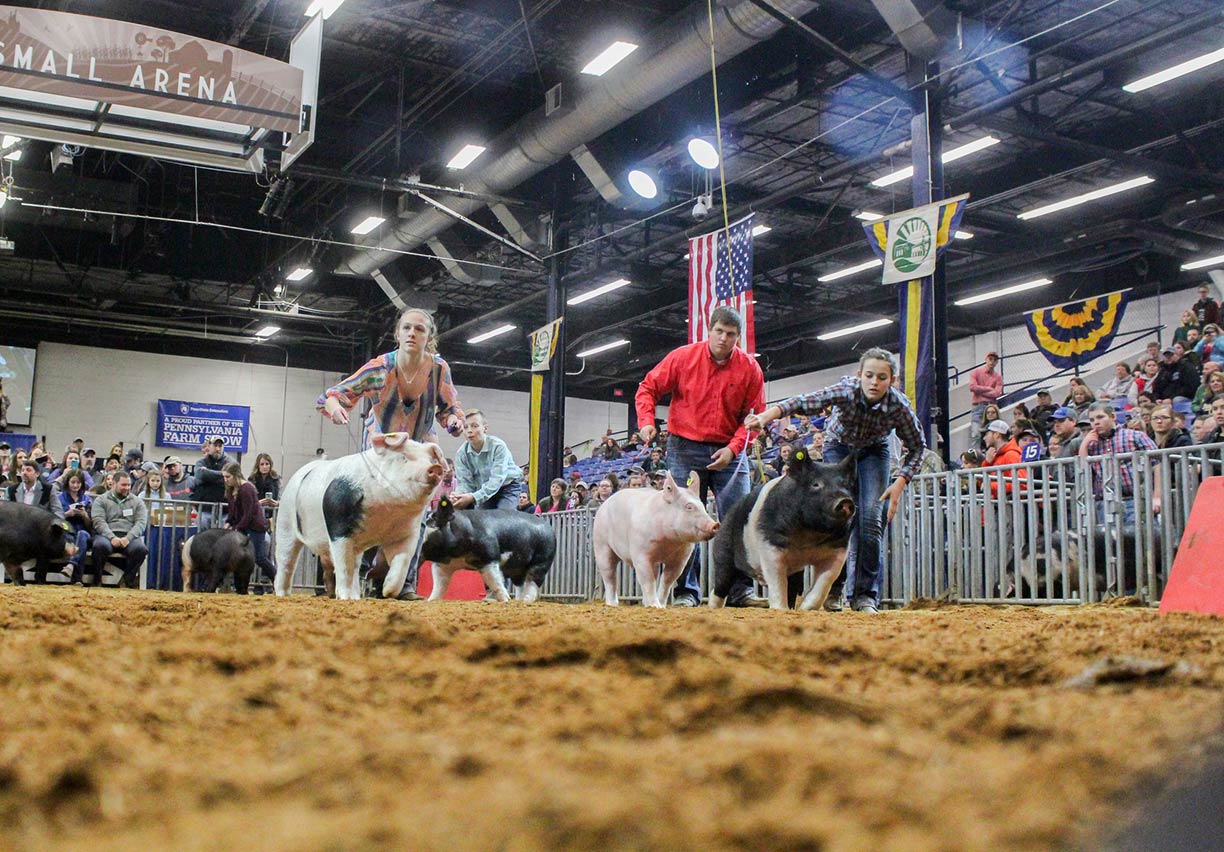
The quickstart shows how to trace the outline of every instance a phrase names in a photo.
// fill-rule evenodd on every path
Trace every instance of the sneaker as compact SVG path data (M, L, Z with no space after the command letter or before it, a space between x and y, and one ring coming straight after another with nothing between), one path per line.
M870 614L877 614L879 611L877 605L873 602L869 600L858 600L853 605L853 610L856 612Z
M843 598L830 596L826 598L823 604L823 609L828 612L842 612L845 607Z
M426 598L418 594L413 590L404 590L397 596L397 600L404 601L424 601Z
M729 597L726 601L726 607L745 608L768 608L769 604L768 600L764 598L754 596L751 591L745 591L742 593Z
M682 594L674 596L672 603L672 607L685 608L695 608L700 606L699 602L694 596L686 594Z

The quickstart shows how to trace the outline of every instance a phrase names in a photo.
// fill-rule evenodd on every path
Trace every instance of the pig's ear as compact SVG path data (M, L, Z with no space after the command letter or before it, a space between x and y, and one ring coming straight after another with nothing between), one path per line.
M455 510L453 504L447 498L443 498L440 502L434 516L434 520L439 527L443 526L453 518Z
M852 453L846 456L838 465L840 472L844 475L853 477L857 475L857 456Z
M680 491L669 469L666 474L662 493L666 502L673 502Z
M690 472L686 488L695 497L699 497L700 491L700 480L696 472Z
M376 436L373 440L375 447L387 450L397 451L402 449L410 440L409 433L395 432Z

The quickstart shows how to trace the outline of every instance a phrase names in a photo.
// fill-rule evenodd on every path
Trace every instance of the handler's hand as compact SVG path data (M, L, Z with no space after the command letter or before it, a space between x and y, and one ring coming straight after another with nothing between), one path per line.
M888 512L887 517L888 523L892 521L899 508L902 493L907 483L904 478L898 477L884 492L881 497L879 502L883 502L888 499Z
M1154 514L1160 514L1162 505L1161 500L1161 496L1158 494L1154 494L1151 499L1151 509Z
M455 414L450 414L447 419L445 427L447 432L453 436L457 437L462 435L464 427L464 421Z
M456 509L463 509L474 505L475 501L473 495L469 494L462 494L458 495L452 495L449 500Z
M655 426L651 425L647 425L639 429L639 433L644 443L649 443L657 434L657 430Z
M718 450L711 456L712 462L707 466L706 470L717 471L723 470L735 459L735 454L731 451L729 447L723 447Z
M337 425L344 425L349 423L349 416L347 411L338 402L333 406L329 406L329 416L333 423Z

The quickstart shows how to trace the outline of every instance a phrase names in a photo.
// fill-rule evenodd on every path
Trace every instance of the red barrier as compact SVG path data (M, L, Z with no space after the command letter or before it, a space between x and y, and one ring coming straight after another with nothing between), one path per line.
M1206 479L1198 490L1160 606L1160 612L1192 612L1224 616L1224 475Z
M481 600L486 596L486 591L481 574L477 571L467 570L460 570L454 574L443 600ZM433 587L432 563L426 561L421 563L417 583L417 593L423 596L428 597Z

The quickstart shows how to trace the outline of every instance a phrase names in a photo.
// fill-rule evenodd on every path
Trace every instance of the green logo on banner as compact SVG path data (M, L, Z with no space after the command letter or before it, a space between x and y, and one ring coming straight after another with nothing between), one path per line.
M931 252L933 244L931 231L927 222L922 217L913 217L906 220L899 226L892 250L892 260L895 267L903 273L910 273L922 266Z

